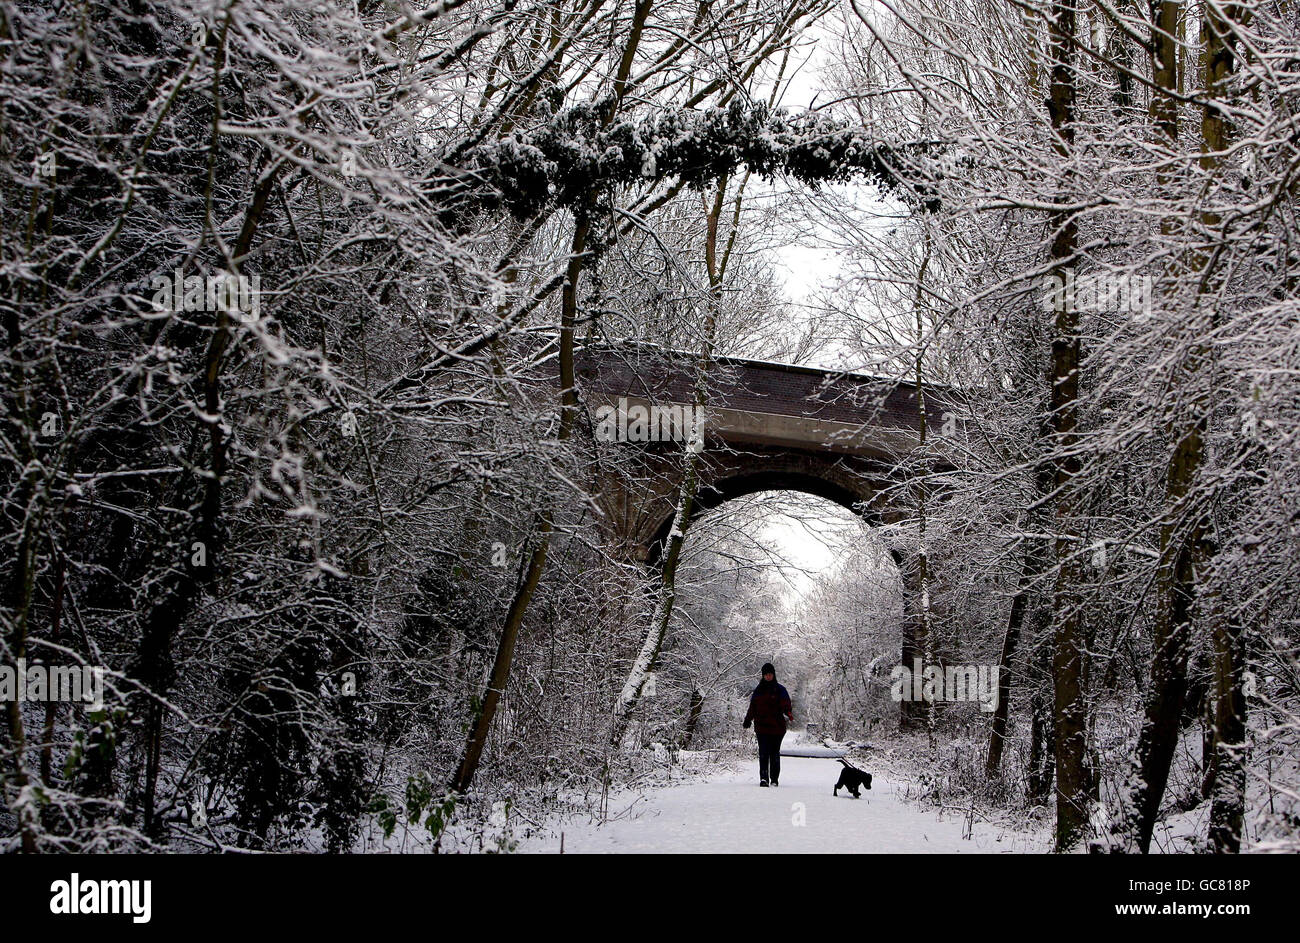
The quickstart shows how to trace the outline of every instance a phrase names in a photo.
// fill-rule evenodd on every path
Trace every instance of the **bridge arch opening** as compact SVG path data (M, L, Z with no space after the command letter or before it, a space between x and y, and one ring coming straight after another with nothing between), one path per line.
M877 520L853 491L839 490L823 479L758 472L722 481L693 518L678 571L678 610L666 641L662 666L670 691L681 685L682 702L699 706L691 726L697 744L741 735L739 724L762 662L772 660L796 704L793 741L841 737L883 723L897 723L898 707L890 700L890 671L897 662L904 624L902 572L872 524Z
M792 493L825 500L853 514L870 527L883 523L878 511L871 506L872 495L864 483L855 481L850 475L782 468L759 468L727 474L698 489L692 504L690 525L736 499L768 493ZM675 518L675 507L666 510L650 539L646 555L647 562L654 570L659 567Z

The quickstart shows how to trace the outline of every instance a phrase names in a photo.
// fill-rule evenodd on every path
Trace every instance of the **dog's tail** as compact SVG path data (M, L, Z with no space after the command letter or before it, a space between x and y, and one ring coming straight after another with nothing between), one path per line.
M844 758L840 756L839 760L846 768L851 769L858 772L863 772L855 766L850 763Z

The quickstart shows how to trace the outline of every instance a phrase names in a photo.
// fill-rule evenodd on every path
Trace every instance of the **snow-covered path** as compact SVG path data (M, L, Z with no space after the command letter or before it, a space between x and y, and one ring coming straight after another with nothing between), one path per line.
M780 788L760 788L757 784L757 760L738 770L723 770L707 779L626 796L610 803L610 821L600 826L582 820L553 825L551 834L524 840L517 851L549 854L559 851L562 831L565 853L1002 853L1043 851L1041 839L977 821L969 838L961 814L943 814L905 802L895 793L902 786L886 774L875 774L872 790L856 801L841 790L838 798L831 795L840 767L833 759L783 757ZM613 819L630 806L628 815Z

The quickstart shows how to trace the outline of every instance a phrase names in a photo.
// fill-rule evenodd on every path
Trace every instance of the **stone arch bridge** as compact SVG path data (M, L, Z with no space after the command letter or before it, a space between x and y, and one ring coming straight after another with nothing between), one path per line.
M745 494L785 490L817 495L849 509L871 524L892 524L913 514L915 505L902 486L919 470L941 473L955 469L950 457L965 444L960 398L950 388L923 385L926 449L920 450L922 409L915 382L732 357L712 357L704 364L706 399L693 518ZM605 536L615 554L657 569L674 520L688 431L683 421L694 403L699 357L643 344L583 346L575 355L576 385L594 436L610 442L595 451L602 456L592 483L603 515ZM917 556L889 547L902 577L905 615L900 630L900 663L911 666L920 649ZM914 725L922 716L917 703L901 703L903 724Z
M910 513L897 499L909 468L924 467L934 472L952 468L944 453L961 427L953 395L943 387L924 387L927 438L926 460L918 465L922 408L915 384L807 367L729 357L713 357L705 365L707 396L702 425L705 446L699 465L700 480L691 517L706 513L731 499L758 492L788 490L820 496L855 512L872 524L893 523ZM688 426L676 417L690 417L698 362L694 355L638 345L583 348L575 357L578 390L596 431L615 432L612 445L620 454L599 477L597 500L605 515L607 535L621 555L656 564L673 522ZM906 574L900 554L894 556Z

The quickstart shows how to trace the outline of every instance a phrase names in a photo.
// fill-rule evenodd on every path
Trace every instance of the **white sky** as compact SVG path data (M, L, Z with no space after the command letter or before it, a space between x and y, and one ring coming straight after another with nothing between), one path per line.
M785 244L769 251L772 265L792 306L808 317L816 317L822 306L813 302L818 294L836 286L849 262L836 245L845 237L837 236L810 217L785 223ZM838 96L826 90L824 85L837 39L838 14L833 12L824 23L806 32L801 46L792 57L792 66L797 57L803 63L799 68L787 70L791 77L778 106L792 112L804 110L819 102L825 104ZM863 208L879 207L879 226L893 226L899 208L882 199L874 187L868 183L851 182L826 186L822 192L851 205ZM817 360L818 365L834 368L858 369L863 367L859 353L833 345L822 351ZM787 190L785 183L768 187L768 195L780 201ZM869 216L862 224L874 226Z
M839 266L833 252L812 244L792 244L776 251L775 266L784 277L786 292L791 301L797 304L806 302L811 293L832 281ZM827 57L826 28L818 26L805 34L808 45L792 56L792 75L778 106L793 112L808 109L820 95L823 101L821 69Z
M821 499L808 499L817 502L818 517L802 522L784 513L773 513L764 520L762 526L762 539L775 546L790 565L783 567L783 577L790 587L786 597L792 604L812 587L813 580L836 563L851 541L860 535L858 520L849 512ZM830 526L819 518L832 517Z

